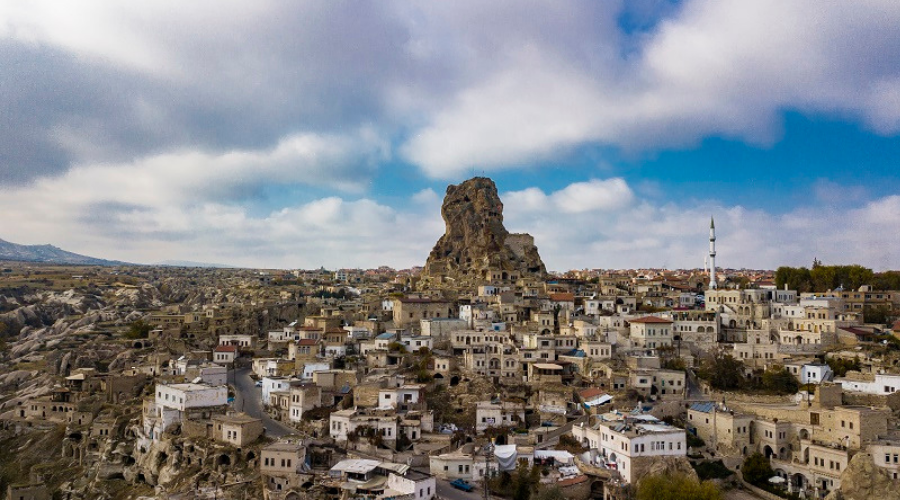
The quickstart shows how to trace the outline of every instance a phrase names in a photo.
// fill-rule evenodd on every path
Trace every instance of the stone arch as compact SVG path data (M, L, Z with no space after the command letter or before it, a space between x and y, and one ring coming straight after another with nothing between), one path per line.
M764 448L763 452L764 456L768 459L772 457L775 453L771 446L767 445Z
M799 438L802 440L809 440L809 431L806 429L800 429L799 434Z
M222 454L217 457L216 461L216 465L225 466L229 466L231 465L231 461L230 457L226 454Z
M450 379L450 386L456 386L458 385L460 381L460 377L456 375L452 375Z
M246 459L248 462L253 460L256 458L256 454L252 450L248 452L246 456Z
M792 486L795 491L803 490L807 488L809 484L809 480L801 473L794 473L790 478Z
M600 499L604 498L604 488L605 490L604 482L599 480L595 480L597 481L592 482L590 486L590 490L591 494L590 497L596 499Z
M302 497L296 492L291 491L285 497L284 496L285 500L301 500Z
M144 345L141 341L135 341L133 344L133 348L137 349L141 349L145 346Z

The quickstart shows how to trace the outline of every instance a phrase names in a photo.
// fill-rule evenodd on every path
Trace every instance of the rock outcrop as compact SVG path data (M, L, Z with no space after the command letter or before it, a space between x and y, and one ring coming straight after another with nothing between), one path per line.
M900 491L896 487L896 483L887 471L875 465L871 453L858 453L850 461L846 469L841 475L841 486L839 490L831 492L825 500L866 500L870 499L887 500L900 500Z
M458 185L449 185L441 209L446 228L445 233L436 244L428 258L422 274L424 282L439 283L449 280L456 284L494 283L517 280L522 277L533 277L542 278L546 273L546 269L539 255L532 236L525 234L510 234L503 225L503 206L493 180L477 176Z

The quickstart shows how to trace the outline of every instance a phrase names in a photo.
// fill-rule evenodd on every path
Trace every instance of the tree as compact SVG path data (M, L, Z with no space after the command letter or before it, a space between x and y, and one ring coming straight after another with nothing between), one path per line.
M150 331L154 328L148 323L146 323L142 320L137 320L129 325L129 330L125 333L125 337L129 339L141 339L148 338Z
M842 358L838 358L830 357L825 360L828 365L837 377L842 377L846 376L847 372L852 370L855 371L860 371L862 367L858 358L856 358L849 360Z
M777 288L781 289L786 286L790 289L798 291L800 293L809 292L812 288L812 281L809 270L805 268L795 268L783 266L776 269L775 279Z
M887 271L885 272L874 274L872 285L875 290L900 290L900 271Z
M742 465L741 470L744 480L752 484L758 485L767 483L768 479L775 474L768 459L760 453L756 452L746 458Z
M879 306L865 306L863 313L864 319L866 323L879 324L883 324L890 325L892 318L891 313L891 309L886 306L883 305Z
M545 487L540 488L533 496L531 500L566 500L567 497L565 496L560 488L554 485L553 486Z
M723 497L721 492L714 483L707 481L699 482L685 475L663 475L649 476L642 479L638 484L636 496L636 500L721 500Z
M733 390L741 387L745 381L744 374L744 366L742 362L728 354L721 352L717 352L714 357L706 360L698 371L698 376L710 383L713 388L720 390Z
M762 376L762 383L764 391L780 394L792 394L797 392L799 388L799 383L792 374L782 367L777 368L771 368L765 371Z

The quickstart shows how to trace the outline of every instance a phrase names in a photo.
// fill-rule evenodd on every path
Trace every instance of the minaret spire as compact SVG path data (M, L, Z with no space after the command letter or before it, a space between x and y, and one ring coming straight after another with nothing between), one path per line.
M716 257L715 244L716 239L715 234L714 218L711 217L709 238L710 244L709 249L710 271L709 289L717 289L715 255Z

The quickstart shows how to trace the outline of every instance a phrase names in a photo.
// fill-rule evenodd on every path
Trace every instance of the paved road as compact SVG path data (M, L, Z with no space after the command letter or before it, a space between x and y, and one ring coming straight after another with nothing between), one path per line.
M249 377L250 372L250 368L239 368L229 373L230 379L235 389L235 395L234 408L239 411L242 411L253 417L262 419L267 436L278 438L286 435L298 433L294 429L270 418L267 413L263 410L261 399L261 389L255 386L255 381Z
M436 493L440 498L448 500L479 500L483 498L483 492L479 489L468 493L455 488L450 485L449 481L443 480L435 477L436 485Z

